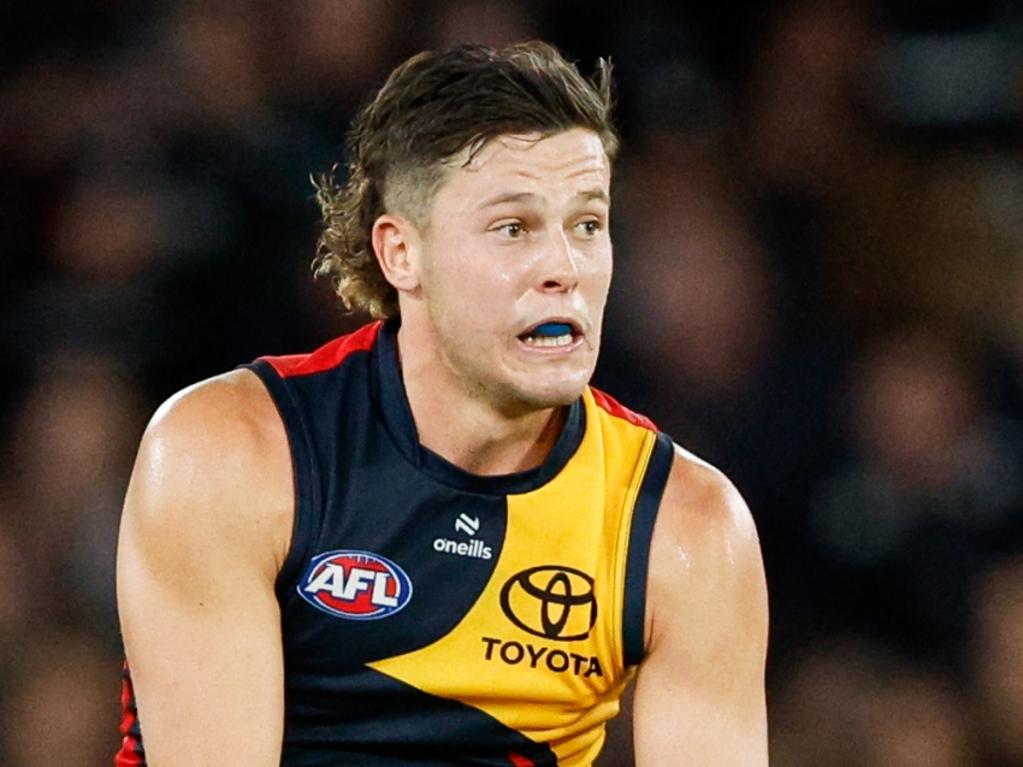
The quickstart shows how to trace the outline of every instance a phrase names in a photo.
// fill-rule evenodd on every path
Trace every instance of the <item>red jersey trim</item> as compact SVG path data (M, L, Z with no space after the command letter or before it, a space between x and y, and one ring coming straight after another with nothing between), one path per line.
M265 356L258 358L267 362L283 378L314 374L337 367L350 355L357 352L370 350L373 346L383 322L377 321L364 326L350 334L334 339L311 353L279 356Z
M122 737L122 743L121 748L115 756L114 763L115 767L144 767L145 763L139 735L137 709L133 687L126 661L122 670L122 686L120 699L122 711L122 719L119 730Z
M591 386L590 389L596 405L611 415L625 420L635 425L655 432L659 431L656 425L648 418L629 409L621 404L611 396Z

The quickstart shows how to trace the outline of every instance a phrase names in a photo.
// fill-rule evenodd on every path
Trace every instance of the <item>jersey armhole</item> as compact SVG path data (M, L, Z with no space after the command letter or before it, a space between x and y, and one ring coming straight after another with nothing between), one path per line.
M301 410L288 387L270 364L260 358L254 362L240 366L255 373L267 389L282 420L288 441L292 464L295 505L291 538L287 554L275 581L275 590L279 598L288 585L298 577L301 564L304 560L314 525L319 517L320 501L319 481L310 434Z
M672 440L661 431L657 436L636 500L631 519L626 558L624 585L623 630L623 645L624 663L626 667L634 666L640 663L645 653L645 629L646 593L650 546L654 525L673 462L674 448Z

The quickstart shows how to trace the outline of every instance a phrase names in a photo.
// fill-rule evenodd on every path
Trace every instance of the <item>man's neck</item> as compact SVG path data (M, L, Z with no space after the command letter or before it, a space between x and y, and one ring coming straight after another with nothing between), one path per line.
M552 408L510 416L491 403L469 392L437 355L417 353L418 344L410 341L403 328L398 335L398 346L405 389L420 444L462 469L478 475L502 475L535 468L543 463L559 437L566 415L566 408Z

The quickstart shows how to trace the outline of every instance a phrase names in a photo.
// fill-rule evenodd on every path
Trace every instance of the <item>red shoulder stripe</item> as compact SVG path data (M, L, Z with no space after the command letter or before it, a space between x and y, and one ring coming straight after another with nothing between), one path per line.
M312 353L280 356L265 356L259 358L272 366L282 378L318 373L338 366L350 355L356 352L367 351L373 347L383 321L377 321L364 326L352 333L332 340Z
M594 398L595 403L601 408L613 416L623 419L633 424L655 432L659 431L656 425L648 418L629 409L621 404L611 396L591 386L590 390Z

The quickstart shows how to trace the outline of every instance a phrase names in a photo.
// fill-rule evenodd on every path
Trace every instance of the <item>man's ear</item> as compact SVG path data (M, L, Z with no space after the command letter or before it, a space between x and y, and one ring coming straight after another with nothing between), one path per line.
M390 214L382 214L374 223L371 235L372 247L385 278L397 291L412 291L418 288L420 283L419 269L420 265L421 238L417 229L413 223L404 217Z

